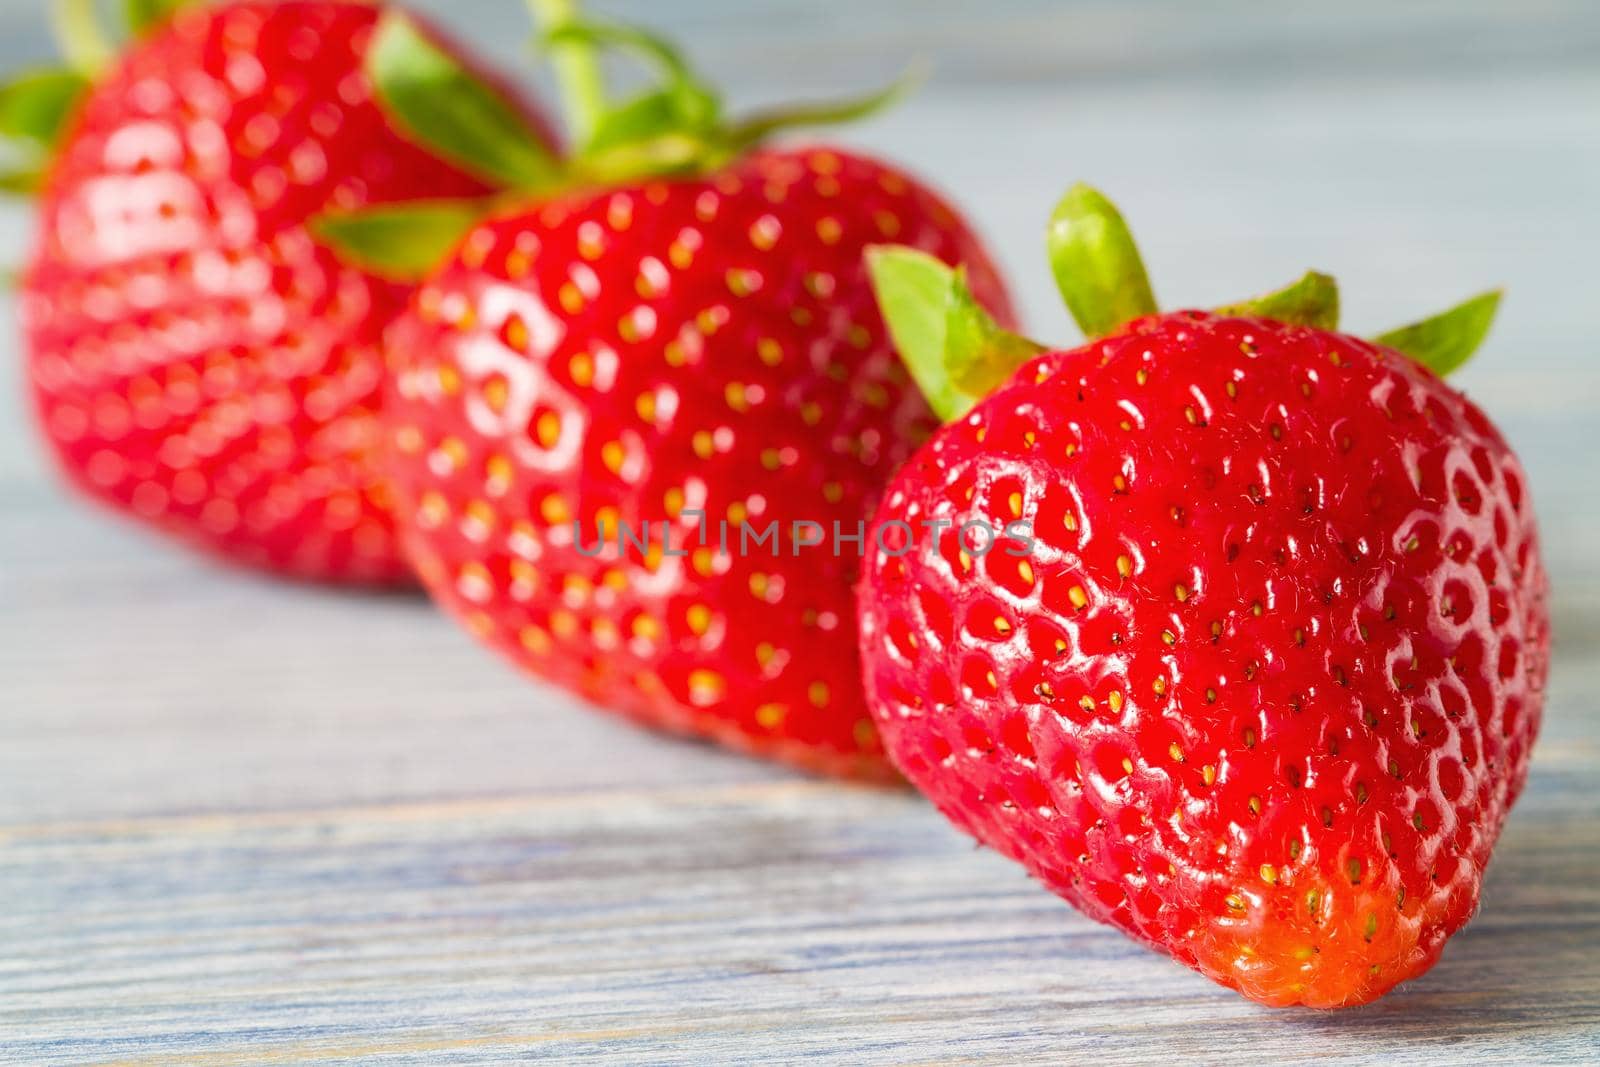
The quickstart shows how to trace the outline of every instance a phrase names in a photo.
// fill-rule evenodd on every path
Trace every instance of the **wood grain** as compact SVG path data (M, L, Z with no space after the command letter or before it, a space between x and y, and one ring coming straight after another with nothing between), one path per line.
M1041 261L1040 222L1062 186L1086 176L1119 198L1141 236L1163 298L1206 305L1269 289L1312 265L1340 274L1355 329L1388 327L1496 282L1512 294L1485 352L1461 376L1526 458L1556 582L1557 664L1531 782L1491 866L1482 911L1431 973L1371 1007L1334 1015L1260 1009L1077 915L997 856L975 849L910 793L843 787L629 728L510 673L414 597L348 595L266 582L195 561L59 493L32 439L17 374L0 374L0 1063L615 1062L1061 1063L1211 1062L1600 1063L1600 628L1600 426L1592 260L1600 242L1600 9L1589 3L1248 4L1110 3L803 2L650 4L629 0L601 8L692 29L707 63L765 100L797 88L870 83L920 48L950 61L928 94L850 138L929 172L993 235L1039 336L1070 337ZM509 56L511 13L477 0L434 5L454 27ZM0 211L2 258L20 259L26 219Z

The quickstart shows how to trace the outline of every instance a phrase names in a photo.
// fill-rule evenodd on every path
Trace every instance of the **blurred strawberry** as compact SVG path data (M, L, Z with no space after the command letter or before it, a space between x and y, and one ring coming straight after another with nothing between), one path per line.
M890 775L861 698L850 591L859 566L859 531L886 478L934 425L927 408L897 362L874 305L862 256L868 242L901 239L948 261L969 263L978 297L1009 321L1007 298L981 246L946 203L898 169L834 148L756 149L765 134L793 123L852 118L884 98L725 123L717 100L666 45L632 31L571 25L556 38L568 63L594 44L639 48L665 68L666 84L617 107L579 109L597 117L570 166L572 189L555 189L471 227L444 264L429 274L390 343L397 391L386 412L397 448L394 471L406 544L427 587L475 634L525 668L645 723L705 737L824 772L881 777ZM350 254L424 261L434 215L409 231L391 218L329 220Z
M381 332L406 303L410 287L342 264L313 240L306 222L323 211L483 193L506 176L499 160L473 160L418 148L384 116L367 74L380 7L336 0L296 0L183 7L151 0L129 6L149 19L121 56L113 56L80 25L69 52L84 68L27 75L0 94L0 131L33 145L35 167L9 179L39 195L39 238L21 282L20 304L37 413L61 467L73 482L103 502L228 559L309 578L389 582L406 576L375 461L382 379ZM428 37L415 48L413 76L439 95L472 95L523 136L525 169L552 168L547 139L512 106L465 74L458 50Z

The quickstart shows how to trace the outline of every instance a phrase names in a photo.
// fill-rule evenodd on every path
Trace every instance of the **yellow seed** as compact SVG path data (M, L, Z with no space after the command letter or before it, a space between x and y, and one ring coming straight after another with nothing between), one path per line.
M1117 560L1117 570L1122 577L1130 577L1132 573L1133 567L1131 557L1127 555L1120 555Z
M568 372L574 384L581 388L586 388L592 384L594 377L594 364L593 357L587 353L581 352L573 355L568 363Z
M808 687L807 693L809 701L816 707L821 708L827 705L830 697L830 690L828 685L821 681L814 681Z
M1073 607L1080 610L1087 606L1088 600L1087 594L1081 585L1075 585L1068 591L1068 597Z
M1277 880L1277 873L1275 869L1272 865L1263 864L1260 868L1260 876L1263 881L1269 884L1275 884Z
M832 245L838 242L842 236L843 228L837 219L828 215L817 222L816 229L817 236L827 245Z
M720 700L725 692L726 684L722 676L714 671L703 669L697 669L690 672L689 678L690 698L696 703L705 704Z
M507 319L504 328L505 345L516 352L526 353L529 341L529 331L524 321L519 316L513 315Z
M1123 704L1123 696L1119 690L1112 690L1108 696L1108 702L1113 712L1118 713L1122 710Z
M655 641L661 634L661 627L659 622L652 616L641 614L634 618L631 627L634 636L647 641Z
M686 611L686 622L691 632L697 636L703 635L709 627L712 616L711 610L705 604L693 604Z
M619 474L626 458L626 449L619 441L611 441L604 444L601 449L602 462L609 471L614 474Z
M562 284L558 291L558 301L565 312L575 315L582 311L585 305L585 301L581 292L575 284L569 281Z
M1034 584L1035 580L1035 572L1031 565L1028 561L1024 560L1018 564L1018 574L1022 581L1030 586Z
M1189 596L1189 590L1182 584L1175 585L1175 595L1177 600L1181 603L1186 602Z
M778 703L767 703L758 707L755 712L757 723L765 729L773 729L782 723L787 713L786 707Z
M545 497L541 503L540 510L541 516L548 525L558 525L569 521L571 517L570 509L564 497L557 493L551 493Z
M763 280L762 276L757 272L749 270L734 269L726 272L725 279L729 291L736 297L743 298L752 294L761 288Z
M639 394L636 400L636 412L641 419L647 422L652 422L656 419L657 403L654 392L647 391Z

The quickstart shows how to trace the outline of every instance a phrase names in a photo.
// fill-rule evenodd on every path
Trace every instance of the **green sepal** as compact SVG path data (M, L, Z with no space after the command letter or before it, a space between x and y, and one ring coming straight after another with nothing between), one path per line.
M946 422L958 418L1042 347L1002 329L972 296L963 272L926 253L897 244L868 246L866 260L877 303L899 355L934 413Z
M31 197L39 191L43 181L43 170L28 168L0 169L0 195L23 197Z
M678 102L674 94L668 91L650 91L642 94L616 107L607 109L599 117L584 148L585 153L596 154L624 145L646 142L682 130Z
M89 86L88 78L76 71L64 68L50 68L26 73L0 88L0 136L48 150L55 146L68 119Z
M437 266L487 213L490 205L481 199L420 201L369 208L357 212L320 214L309 221L312 234L343 261L378 276L400 282L416 282Z
M366 56L366 70L382 107L403 134L445 159L499 187L526 190L547 189L561 183L561 165L521 113L426 36L410 17L392 9L383 14Z
M1157 312L1157 307L1144 266L1128 227L1114 205L1096 190L1080 182L1071 187L1056 206L1051 218L1046 241L1053 275L1067 307L1087 338L1101 337L1134 318Z
M62 55L71 67L86 75L93 75L112 63L116 50L102 20L97 0L50 0L49 9L52 31Z
M841 124L861 120L891 107L910 94L926 80L926 68L920 63L911 67L894 82L879 90L853 98L794 105L751 114L731 125L721 138L721 145L728 153L736 154L776 133L797 127Z
M1314 271L1310 271L1289 285L1254 299L1218 308L1220 314L1262 318L1330 331L1338 329L1340 310L1340 301L1337 282L1329 275Z
M950 283L947 302L943 361L945 374L961 395L978 398L986 395L1007 379L1024 363L1045 350L1045 346L1002 328L973 295L968 284L965 267L955 270Z
M140 36L160 26L178 10L194 0L123 0L124 18L128 28L133 35Z
M583 150L592 151L620 144L651 140L668 135L707 136L719 125L721 114L721 98L698 77L678 50L661 38L637 28L570 20L548 33L544 44L554 51L576 45L598 48L611 47L631 51L660 69L662 84L625 103L602 111Z
M1381 345L1397 350L1443 376L1466 363L1482 343L1491 327L1503 293L1497 289L1480 294L1437 315L1378 335L1374 340Z
M962 393L944 371L945 342L948 325L948 304L956 272L934 256L902 246L877 245L866 248L865 257L876 301L897 352L935 414L947 421L970 408L977 398Z

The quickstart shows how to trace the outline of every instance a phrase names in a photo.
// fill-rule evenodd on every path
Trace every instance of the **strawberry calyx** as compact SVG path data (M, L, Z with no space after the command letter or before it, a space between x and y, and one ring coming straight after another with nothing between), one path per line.
M114 60L121 45L151 31L191 0L122 0L120 25L108 27L95 0L52 0L49 11L52 31L64 64L32 68L0 86L0 192L27 196L36 192L51 158L76 107L99 74Z
M868 266L878 305L904 363L936 414L949 422L959 417L1045 347L1000 328L972 298L962 271L907 247L884 245L868 249ZM1079 182L1066 192L1051 215L1046 242L1051 269L1068 310L1088 339L1109 335L1134 320L1159 313L1143 261L1129 228L1115 205L1098 191ZM1494 289L1424 320L1377 335L1371 339L1443 375L1464 364L1487 336L1502 294ZM1328 331L1339 328L1340 300L1336 281L1325 273L1309 271L1293 283L1259 297L1213 309L1223 315L1260 318Z
M476 175L498 190L493 196L448 206L436 201L415 205L414 225L407 225L411 205L321 217L312 230L345 259L388 276L414 280L445 255L476 221L508 202L553 196L569 190L612 187L653 178L682 177L715 172L771 136L793 127L835 124L865 117L893 103L915 79L909 75L887 88L857 98L774 109L739 118L728 118L720 95L668 41L635 27L580 19L575 0L529 0L542 32L540 43L553 64L565 103L572 151L561 158L549 150L524 116L437 45L406 14L390 10L381 17L366 61L377 100L404 137ZM613 103L607 96L599 60L615 52L643 62L657 77L651 86Z

